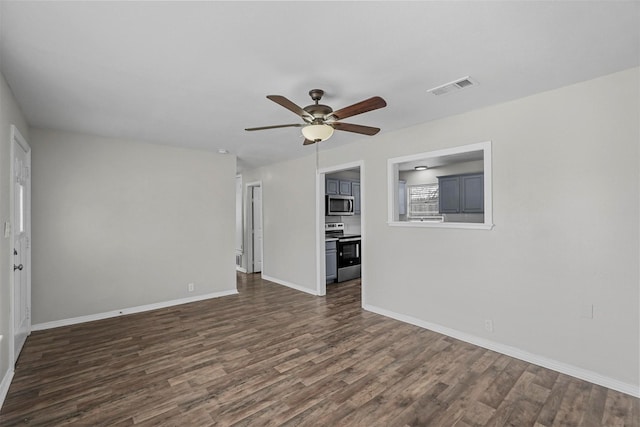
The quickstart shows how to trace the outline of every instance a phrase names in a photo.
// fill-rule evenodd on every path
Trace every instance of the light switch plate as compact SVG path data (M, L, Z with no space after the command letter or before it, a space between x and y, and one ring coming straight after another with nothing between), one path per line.
M10 237L11 233L11 226L10 222L5 222L4 225L4 237L6 238Z

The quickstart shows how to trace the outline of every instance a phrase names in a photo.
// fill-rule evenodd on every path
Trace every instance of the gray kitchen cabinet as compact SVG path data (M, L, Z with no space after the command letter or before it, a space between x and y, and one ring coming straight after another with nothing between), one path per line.
M360 181L356 180L330 178L326 178L325 183L325 195L335 195L352 196L358 200L353 200L357 207L354 207L355 214L360 214Z
M338 265L337 258L337 240L331 241L325 241L326 251L326 283L331 283L337 281L337 269Z
M360 215L361 213L361 204L360 183L358 182L352 182L351 185L351 189L352 195L354 198L354 214L356 215Z
M439 185L439 213L484 213L484 173L474 173L472 174L467 174L438 177Z
M460 213L460 181L458 176L451 176L447 177L438 177L439 185L439 213Z
M465 175L461 176L461 202L462 204L461 209L463 213L484 213L484 178L483 174L474 174L472 175Z
M339 185L340 181L337 179L328 178L326 179L325 188L325 193L328 195L337 195L339 191Z
M342 195L351 196L352 194L352 181L343 180L339 180L339 194Z

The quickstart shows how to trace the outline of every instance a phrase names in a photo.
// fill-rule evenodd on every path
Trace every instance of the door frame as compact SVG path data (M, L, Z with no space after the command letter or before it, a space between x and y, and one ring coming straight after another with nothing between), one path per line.
M31 261L31 158L31 148L19 131L14 125L11 125L10 148L10 174L11 178L10 189L10 231L11 247L13 247L15 240L15 232L17 221L15 217L15 195L16 189L15 172L15 161L16 151L18 144L26 153L26 159L29 176L27 182L27 192L29 200L25 214L25 228L27 236L27 249L24 255L26 258L26 267L23 271L27 277L28 324L27 329L27 337L31 332L31 280L32 276ZM10 275L10 335L9 339L10 359L10 369L14 369L17 361L15 355L15 339L16 335L15 326L15 276L12 272ZM10 249L10 255L9 266L14 264L13 251Z
M326 259L325 232L325 184L326 174L333 173L356 168L359 168L360 175L361 231L361 248L365 248L366 236L366 214L367 210L366 206L365 187L365 169L364 160L358 160L358 161L317 169L316 180L316 239L317 243L316 248L316 269L317 273L316 282L316 289L317 295L322 296L326 295ZM366 288L366 262L361 264L361 305L364 307Z
M251 199L254 187L259 187L263 190L262 181L253 181L245 184L245 228L246 246L245 244L246 252L246 273L254 273L253 258L253 215L252 217L253 204ZM264 220L263 222L264 214L264 192L262 190L261 205L261 216L260 220L263 225L263 235L261 248L262 260L262 268L261 275L265 268L264 255Z
M236 177L236 246L235 250L236 258L236 270L245 273L248 271L244 268L245 252L245 233L244 226L245 228L244 214L243 179L241 174L237 174ZM240 238L240 247L237 247L238 237ZM240 184L239 193L238 192L238 183ZM238 216L238 208L240 216ZM237 224L239 220L240 224ZM240 236L237 235L240 232Z

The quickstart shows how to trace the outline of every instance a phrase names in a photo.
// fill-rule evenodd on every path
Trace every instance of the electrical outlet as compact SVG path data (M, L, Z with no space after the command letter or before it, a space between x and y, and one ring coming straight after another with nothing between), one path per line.
M494 330L493 325L493 321L490 319L485 319L484 324L485 330L489 332L493 332Z
M589 319L593 319L593 313L594 309L593 304L587 303L582 303L580 309L580 314L581 318Z
M195 284L193 283L189 283L188 286L188 292L193 292L195 288Z

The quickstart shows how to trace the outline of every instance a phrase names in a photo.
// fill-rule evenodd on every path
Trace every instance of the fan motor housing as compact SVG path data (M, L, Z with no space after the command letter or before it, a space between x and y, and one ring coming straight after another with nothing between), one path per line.
M332 108L326 105L320 104L314 104L304 107L303 110L304 110L316 118L324 118L334 111Z

